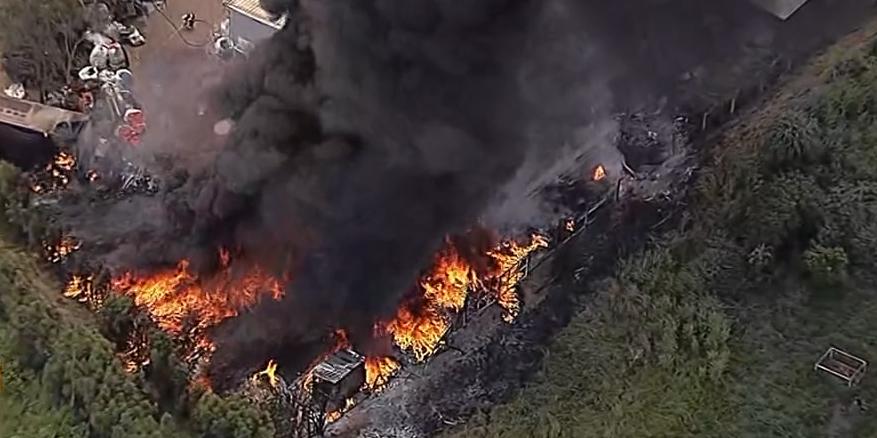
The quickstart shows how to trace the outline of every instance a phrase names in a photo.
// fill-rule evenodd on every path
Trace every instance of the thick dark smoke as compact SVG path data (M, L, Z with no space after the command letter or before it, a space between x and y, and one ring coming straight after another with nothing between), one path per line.
M575 40L559 41L555 38L531 38L535 29L557 33L574 2L537 2L518 0L439 1L431 0L271 2L265 5L278 13L286 11L299 19L260 49L259 57L226 94L226 106L238 121L230 153L220 158L217 170L228 191L259 196L259 224L248 224L247 230L259 230L250 243L261 245L286 243L300 251L289 298L280 304L267 303L224 327L219 350L240 357L264 357L270 349L287 348L322 337L333 327L345 327L356 336L369 337L375 319L392 315L401 295L411 287L447 234L463 231L477 222L500 187L515 175L535 147L550 157L563 142L557 137L534 142L531 120L575 116L582 125L599 112L585 105L572 111L564 106L581 105L582 100L606 108L605 97L586 89L563 88L571 74L586 74L579 66L588 56L588 47ZM550 55L542 51L552 49L568 51L552 54L567 57L578 48L582 61L533 63ZM309 74L311 53L317 67L311 84ZM272 165L279 170L273 177L265 178Z
M186 256L204 274L215 268L218 246L237 248L246 259L278 274L292 275L283 302L263 302L249 313L228 321L215 333L219 349L212 363L218 376L257 365L269 357L290 357L337 328L347 328L358 342L370 336L373 322L391 314L445 237L485 220L493 228L545 219L539 203L526 195L547 178L586 167L578 159L605 164L611 177L621 165L612 143L617 129L610 112L652 101L671 105L681 77L695 79L683 84L694 91L708 61L737 54L755 37L759 49L774 45L775 21L742 1L654 0L621 1L587 0L262 0L265 7L276 13L290 13L287 25L228 75L203 118L168 113L166 132L146 135L146 144L178 138L180 145L155 149L179 151L185 157L193 144L199 145L198 166L179 160L164 173L165 189L160 196L65 206L63 222L88 246L81 251L114 268L167 266ZM230 117L236 126L227 138L212 134L214 121ZM787 41L779 43L799 44L797 33Z

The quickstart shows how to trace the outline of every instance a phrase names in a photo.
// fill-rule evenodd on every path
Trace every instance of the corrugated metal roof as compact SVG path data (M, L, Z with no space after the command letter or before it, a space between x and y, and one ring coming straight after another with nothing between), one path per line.
M364 357L349 349L345 349L334 353L328 357L322 362L316 365L312 374L318 379L335 384L341 381L352 371L364 363Z
M227 7L247 16L277 29L281 28L285 22L285 16L277 18L261 7L260 0L225 0L224 2Z

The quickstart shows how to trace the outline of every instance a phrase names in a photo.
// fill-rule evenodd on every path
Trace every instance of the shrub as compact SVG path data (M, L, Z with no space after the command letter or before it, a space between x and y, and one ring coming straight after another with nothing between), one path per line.
M773 261L773 249L771 246L761 243L750 252L747 257L747 261L752 268L756 271L759 272L763 271L770 266Z
M791 171L777 175L755 192L746 211L745 220L734 230L752 247L762 243L776 247L806 243L819 229L822 222L821 204L824 194L813 176L797 171Z
M255 406L243 398L235 396L222 398L207 390L197 401L193 411L193 420L194 426L200 437L209 438L270 438L276 435L270 419Z
M765 157L768 164L774 167L795 168L820 161L824 157L825 149L821 142L820 130L817 121L806 113L801 111L790 111L780 118L769 132L765 145L766 151Z
M847 267L849 263L846 253L843 248L837 247L827 247L816 244L803 253L803 261L809 275L811 281L816 285L821 287L842 285L846 279L847 271Z

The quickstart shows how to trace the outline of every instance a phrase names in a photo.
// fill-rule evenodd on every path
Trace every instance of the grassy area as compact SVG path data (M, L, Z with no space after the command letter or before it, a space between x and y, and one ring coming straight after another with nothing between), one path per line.
M877 264L877 57L874 34L865 31L847 38L785 85L770 101L746 116L709 150L688 213L692 219L647 250L624 261L614 277L592 286L598 293L551 344L542 371L514 400L479 415L449 437L877 437L877 376L867 374L861 384L849 389L841 380L813 371L813 364L828 347L834 345L871 361L877 360L877 283L873 274ZM864 401L865 411L853 402Z

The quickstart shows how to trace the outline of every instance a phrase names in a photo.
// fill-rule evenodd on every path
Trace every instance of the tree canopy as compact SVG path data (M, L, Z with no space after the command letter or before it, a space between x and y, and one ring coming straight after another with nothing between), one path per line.
M66 84L72 76L77 52L81 45L85 28L85 13L81 0L4 0L0 5L0 50L3 58L3 67L12 80L24 83L28 88L39 90L42 99L45 92L57 89Z

